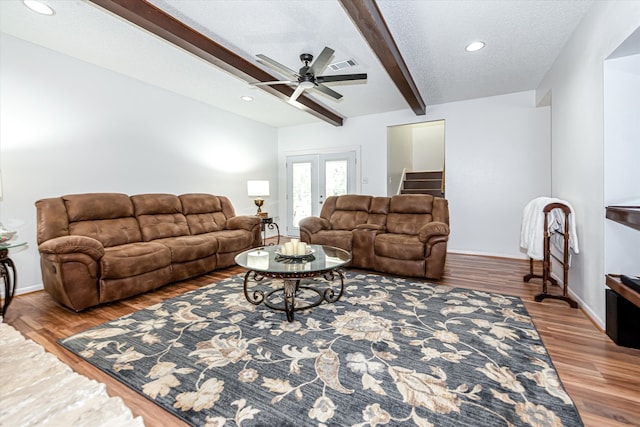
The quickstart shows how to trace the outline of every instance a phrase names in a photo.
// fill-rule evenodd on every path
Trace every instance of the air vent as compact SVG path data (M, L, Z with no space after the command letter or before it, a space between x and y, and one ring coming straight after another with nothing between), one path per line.
M345 70L344 69L356 66L358 64L352 59L348 59L350 60L341 61L336 63L331 64L330 63L328 67L332 70L335 71Z

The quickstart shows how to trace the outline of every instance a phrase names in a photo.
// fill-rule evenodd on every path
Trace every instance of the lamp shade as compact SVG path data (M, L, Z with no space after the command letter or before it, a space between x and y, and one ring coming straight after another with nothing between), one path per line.
M247 188L248 196L253 197L261 197L270 195L269 188L269 180L248 180L247 183Z

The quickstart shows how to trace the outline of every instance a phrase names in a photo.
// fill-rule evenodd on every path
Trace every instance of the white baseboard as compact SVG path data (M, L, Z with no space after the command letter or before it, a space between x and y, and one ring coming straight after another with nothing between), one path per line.
M513 259L517 259L528 260L528 257L524 254L517 254L519 255L511 254L507 254L487 252L469 251L456 250L452 250L448 249L447 251L448 253L466 255L471 255L484 256L502 258Z
M606 329L605 325L606 325L605 321L598 316L591 308L591 307L584 302L577 294L572 291L569 286L568 293L571 298L575 300L579 305L580 309L599 327L603 330ZM555 272L551 271L550 276L557 281L560 287L564 286L563 278L559 277Z
M42 283L41 283L30 286L17 288L15 294L16 296L33 292L43 290L44 288ZM3 288L0 292L2 296L3 299L4 297L4 290Z

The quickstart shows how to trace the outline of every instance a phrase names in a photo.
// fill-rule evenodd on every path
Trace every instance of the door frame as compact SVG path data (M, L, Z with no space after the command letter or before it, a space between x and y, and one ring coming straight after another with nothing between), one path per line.
M360 195L362 187L361 158L361 145L350 145L348 146L314 148L309 149L289 151L283 152L279 162L282 166L279 172L279 180L280 196L279 205L283 208L279 209L281 214L279 218L280 228L287 236L289 228L287 206L288 197L286 161L289 156L319 155L334 154L352 151L355 152L355 193Z

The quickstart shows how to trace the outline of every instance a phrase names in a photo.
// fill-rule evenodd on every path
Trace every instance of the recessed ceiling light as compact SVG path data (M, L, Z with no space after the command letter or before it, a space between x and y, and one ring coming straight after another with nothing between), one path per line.
M464 49L469 52L473 52L477 51L481 49L485 46L485 43L481 41L476 41L471 43Z
M249 96L244 95L246 96L241 96L241 99L244 101L249 102L253 101L253 98Z
M53 9L47 5L39 1L35 0L23 0L23 3L30 9L38 13L45 15L52 15L55 13Z

